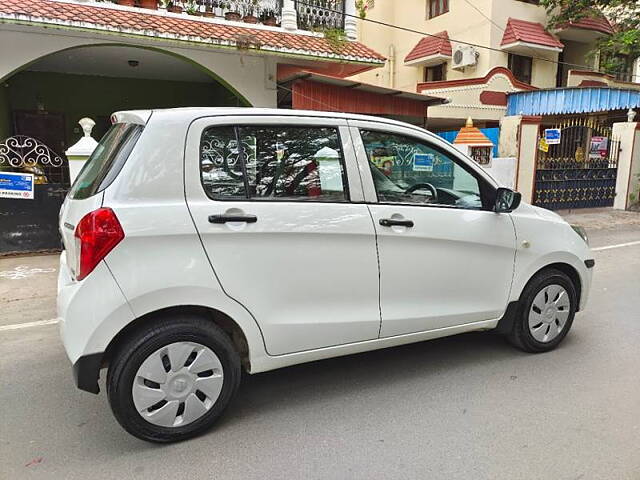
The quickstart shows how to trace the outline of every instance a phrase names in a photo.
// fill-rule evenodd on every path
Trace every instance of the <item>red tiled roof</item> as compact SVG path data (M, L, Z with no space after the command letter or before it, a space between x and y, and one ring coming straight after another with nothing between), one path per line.
M563 48L564 46L558 39L545 30L542 24L538 23L509 18L505 32L502 40L501 45L508 45L518 42L522 42L556 48Z
M259 48L264 50L319 57L327 60L334 59L376 63L385 62L385 57L358 42L347 42L338 50L324 38L310 35L216 23L210 21L168 14L154 14L147 10L119 8L107 3L99 6L48 0L0 0L0 19L12 19L41 24L54 24L63 25L67 28L79 27L83 29L92 28L97 30L118 31L128 34L159 37L202 42L212 46L220 45L229 46L250 42L252 48Z
M562 28L568 28L572 27L581 29L598 31L607 35L610 35L614 33L614 30L610 22L603 16L598 16L596 17L586 17L579 20L562 26Z
M406 57L404 62L408 62L422 58L438 54L446 56L452 56L452 48L447 31L443 31L432 36L425 37L419 41L416 45Z

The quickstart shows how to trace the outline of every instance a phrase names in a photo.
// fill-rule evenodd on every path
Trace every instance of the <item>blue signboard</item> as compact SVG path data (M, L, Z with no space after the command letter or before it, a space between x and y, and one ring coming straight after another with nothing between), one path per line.
M34 199L34 174L26 173L0 172L0 198L29 199Z
M414 153L413 171L425 171L432 172L434 164L434 154L422 154Z
M548 145L555 145L560 144L561 136L561 130L559 129L545 129L545 139Z

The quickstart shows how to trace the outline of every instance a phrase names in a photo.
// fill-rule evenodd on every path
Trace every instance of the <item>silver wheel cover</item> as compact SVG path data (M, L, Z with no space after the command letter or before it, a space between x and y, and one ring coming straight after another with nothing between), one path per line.
M217 401L223 386L223 367L217 355L209 348L200 344L188 342L178 342L164 346L153 353L140 365L133 382L132 391L133 401L136 409L145 420L155 425L165 427L180 427L193 422L205 415Z
M556 284L552 284L542 288L535 297L530 308L528 319L529 330L535 340L544 343L550 342L558 336L564 329L570 313L570 298L568 293L564 287Z

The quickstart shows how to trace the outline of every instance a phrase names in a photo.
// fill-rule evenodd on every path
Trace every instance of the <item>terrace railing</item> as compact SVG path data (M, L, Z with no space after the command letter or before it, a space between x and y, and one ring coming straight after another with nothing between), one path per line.
M296 9L298 17L298 27L305 30L328 29L345 29L345 0L296 0Z

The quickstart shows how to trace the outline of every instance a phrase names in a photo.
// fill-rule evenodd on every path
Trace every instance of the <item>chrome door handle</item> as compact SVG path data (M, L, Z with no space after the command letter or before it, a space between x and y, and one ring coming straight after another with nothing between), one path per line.
M379 220L379 225L386 227L399 226L403 226L409 228L414 227L414 223L412 220L388 218L384 218Z
M215 224L224 224L228 222L257 223L257 216L253 215L245 215L223 214L220 215L211 215L208 219L210 223Z

